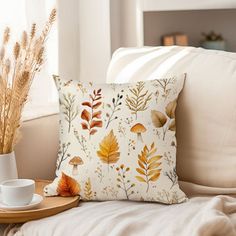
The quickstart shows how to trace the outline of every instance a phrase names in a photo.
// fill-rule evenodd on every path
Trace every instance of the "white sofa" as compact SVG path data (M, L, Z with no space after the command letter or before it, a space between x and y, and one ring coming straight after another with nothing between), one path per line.
M80 206L55 216L40 220L26 223L18 228L16 235L33 236L55 235L104 236L123 236L140 235L149 236L156 235L160 236L203 235L223 235L227 236L236 235L236 201L234 197L236 191L236 54L217 51L208 51L200 48L182 47L159 47L155 48L137 48L121 49L114 53L108 72L107 82L119 83L142 80L153 79L178 73L187 73L187 78L184 89L180 97L177 109L177 169L181 188L186 192L190 199L187 203L169 206L153 203L125 202L118 201L106 202L95 202L81 203ZM50 179L54 178L54 173L58 140L58 116L54 115L23 123L23 137L16 150L17 161L20 177Z

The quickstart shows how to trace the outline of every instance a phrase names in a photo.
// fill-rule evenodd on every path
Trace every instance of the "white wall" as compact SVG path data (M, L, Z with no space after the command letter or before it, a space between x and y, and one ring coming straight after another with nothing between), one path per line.
M100 1L94 0L58 0L58 9L59 13L58 17L59 21L59 73L63 78L76 80L87 81L105 82L106 72L111 56L110 11L110 0L104 0Z
M80 57L79 42L79 4L78 0L69 0L70 5L67 0L57 0L58 16L58 22L59 30L58 28L59 36L59 42L58 40L59 48L59 75L63 78L68 80L72 79L75 80L79 78Z
M158 21L158 17L151 14L147 17L144 28L143 25L143 12L154 10L180 10L180 8L188 9L223 8L236 8L236 0L206 0L202 1L190 0L100 0L57 0L59 12L59 69L60 73L64 78L81 80L82 81L88 81L105 82L106 72L112 54L118 47L131 47L142 46L145 38L146 43L154 45L152 40L156 40L155 36L158 30L156 26L157 22L163 31L165 28L165 17L163 16L162 22ZM233 20L230 25L231 28L225 27L229 35L233 37L231 33L235 20ZM178 17L177 17L174 25L178 27ZM147 35L144 36L145 31L148 31ZM170 22L169 27L173 26ZM206 17L204 21L208 21Z
M139 1L142 6L143 11L158 11L181 10L185 10L214 9L226 9L235 8L236 6L236 1L234 0L136 0Z
M136 11L137 11L136 7L137 1L135 0L128 0L130 1L124 0L120 0L121 2L121 42L122 46L127 46L125 47L133 46L137 46L137 36L136 17Z
M106 73L107 69L111 56L111 48L110 25L110 0L104 0L100 1L96 0L80 0L79 9L80 43L80 79L83 81L88 81L105 82L106 78Z
M137 27L137 23L136 18L138 2L137 0L111 0L111 44L112 52L114 52L117 48L122 47L133 47L138 46L138 41L139 37L137 33L138 28Z
M113 51L120 47L121 43L121 1L119 0L110 0L110 21L111 45L111 53L115 52Z
M124 47L137 46L138 35L137 37L136 7L137 1L135 0L104 0L100 1L96 0L57 0L58 8L59 34L59 73L63 78L76 80L87 81L105 82L107 68L112 54L117 48Z

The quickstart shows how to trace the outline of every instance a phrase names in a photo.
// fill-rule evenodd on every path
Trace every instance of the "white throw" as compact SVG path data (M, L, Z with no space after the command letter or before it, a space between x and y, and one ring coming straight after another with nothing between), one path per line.
M55 216L36 221L29 222L20 227L17 233L13 234L9 233L8 235L23 236L33 236L31 235L43 236L47 235L64 236L66 235L75 236L152 236L156 235L161 236L232 236L236 235L236 199L232 197L220 195L213 197L194 197L185 203L170 206L154 203L132 202L113 201L103 202L95 202L81 203L79 207L64 212Z

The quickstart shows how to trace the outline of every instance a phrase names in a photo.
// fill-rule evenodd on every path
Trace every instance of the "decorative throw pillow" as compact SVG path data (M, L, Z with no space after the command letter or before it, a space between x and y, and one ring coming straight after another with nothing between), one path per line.
M128 84L106 84L98 85L79 83L75 81L63 81L58 76L54 77L60 96L60 145L57 163L56 178L53 183L45 187L44 192L46 196L60 195L67 196L80 195L82 200L116 200L155 201L169 204L182 202L187 199L185 195L179 188L176 172L176 161L175 112L178 96L183 87L185 75L181 76Z

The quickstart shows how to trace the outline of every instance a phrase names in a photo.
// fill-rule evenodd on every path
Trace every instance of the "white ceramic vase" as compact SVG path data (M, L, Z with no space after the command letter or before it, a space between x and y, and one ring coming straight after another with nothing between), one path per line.
M0 184L3 181L10 179L14 179L18 178L17 166L16 165L15 153L13 152L12 152L8 154L0 154Z

